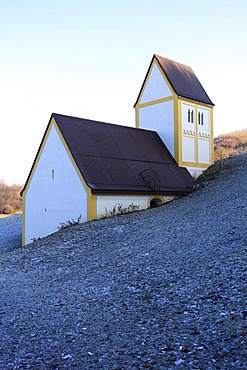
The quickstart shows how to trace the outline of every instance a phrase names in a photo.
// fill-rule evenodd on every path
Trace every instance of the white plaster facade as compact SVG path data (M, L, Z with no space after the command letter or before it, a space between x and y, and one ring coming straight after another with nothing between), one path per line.
M97 219L104 217L108 217L117 213L121 213L121 210L125 210L130 212L133 211L142 210L148 208L148 201L151 196L142 196L120 195L98 195L97 200L96 207Z
M207 167L213 163L213 109L212 105L200 102L189 98L185 98L179 95L173 90L171 82L166 76L164 71L158 66L156 57L154 57L151 64L135 106L136 112L136 127L146 129L153 130L157 132L179 165L187 168L192 174L196 176L204 171Z
M201 164L211 164L211 155L210 132L210 116L209 109L195 105L183 102L182 105L182 160L185 162L189 162L193 163L197 162ZM197 155L196 146L198 146L198 153Z
M155 100L156 100L167 97L172 96L172 93L168 85L165 81L159 70L159 69L156 64L154 64L150 75L141 98L140 102L141 104Z
M209 164L210 164L211 160L211 156L210 137L211 133L210 132L210 115L209 110L202 107L198 107L198 118L197 116L198 122L197 120L198 126L198 161L202 163Z
M45 236L57 231L60 224L72 219L76 220L81 216L81 222L87 221L87 193L77 173L54 125L52 125L49 134L42 150L34 171L26 190L24 209L24 244L30 243L32 239Z
M162 196L163 197L157 196L145 195L141 196L135 195L97 195L96 206L97 219L123 213L125 213L142 210L147 209L150 205L150 199L161 199L163 204L164 203L174 200L174 197Z
M196 124L195 105L186 103L182 103L182 160L185 162L196 162Z
M144 129L152 130L157 132L165 144L172 155L174 156L174 104L172 98L173 95L169 86L162 75L156 63L154 63L149 75L143 92L140 98L140 108L138 114L138 127ZM167 98L171 100L165 101L159 101Z
M199 167L194 167L186 166L187 170L190 172L191 176L195 178L195 179L199 176L204 172L204 169L203 169Z
M143 107L140 107L139 112L139 128L152 130L157 132L162 140L165 144L172 155L174 156L174 113L173 100L168 101Z

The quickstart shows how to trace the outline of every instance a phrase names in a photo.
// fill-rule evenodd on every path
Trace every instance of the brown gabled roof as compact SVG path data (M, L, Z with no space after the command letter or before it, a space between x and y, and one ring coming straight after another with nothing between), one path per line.
M185 194L191 192L194 182L186 168L179 168L176 162L156 132L84 119L57 114L52 114L83 177L87 184L94 193L129 193L148 194L152 193L167 194Z
M178 96L194 100L205 104L214 105L214 104L209 97L198 79L192 69L188 66L174 61L155 54L152 59L147 73L140 91L136 102L135 107L138 101L146 79L154 59L157 61L163 72L167 78L170 84L174 91Z

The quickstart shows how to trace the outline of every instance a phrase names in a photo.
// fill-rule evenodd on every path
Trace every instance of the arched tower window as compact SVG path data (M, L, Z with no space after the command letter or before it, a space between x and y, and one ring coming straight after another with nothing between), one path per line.
M191 113L189 108L188 110L188 120L189 124L191 120Z

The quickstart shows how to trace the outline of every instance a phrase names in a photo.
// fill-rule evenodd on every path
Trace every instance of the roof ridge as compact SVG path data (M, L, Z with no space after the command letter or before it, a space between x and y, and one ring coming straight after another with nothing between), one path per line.
M136 127L132 126L125 125L102 121L95 120L91 119L78 117L67 115L55 113L52 113L52 116L59 116L67 118L76 119L82 121L87 121L90 123L103 124L107 125L116 126L121 128L125 128L134 130L136 133ZM138 128L138 131L147 132L145 131L151 132L158 135L156 131L154 130L148 129Z

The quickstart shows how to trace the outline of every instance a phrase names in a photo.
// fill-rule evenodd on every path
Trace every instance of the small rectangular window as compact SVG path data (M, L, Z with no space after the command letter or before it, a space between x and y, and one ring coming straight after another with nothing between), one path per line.
M191 112L191 123L193 123L193 109Z
M202 124L201 123L201 115L199 111L198 116L198 125Z
M188 121L190 124L190 117L191 117L190 113L190 109L188 109Z
M201 125L203 125L203 113L201 113Z
M55 171L56 170L52 169L52 179L56 178L55 177Z

